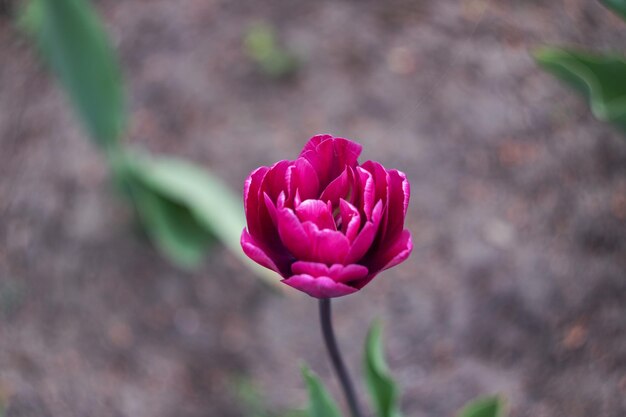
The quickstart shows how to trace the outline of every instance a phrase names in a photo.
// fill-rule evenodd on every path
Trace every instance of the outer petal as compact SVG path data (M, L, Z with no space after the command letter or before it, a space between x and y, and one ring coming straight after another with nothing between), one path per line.
M383 201L378 201L372 213L372 221L368 221L352 243L350 250L345 262L348 263L355 263L363 258L374 242L379 230L383 215L382 211L383 209Z
M388 173L388 181L387 214L387 218L385 219L382 233L384 241L393 240L402 230L410 195L410 189L405 174L395 170L390 170Z
M352 265L333 264L330 268L326 264L315 262L308 262L298 261L291 265L291 269L294 275L308 275L314 277L328 277L332 279L336 282L347 284L353 281L357 281L364 278L368 275L368 269L362 265L350 264Z
M261 226L259 216L260 190L263 183L263 180L269 169L268 167L260 167L251 173L245 181L244 186L243 199L244 197L244 208L246 216L248 228L252 234L257 235L261 234Z
M329 277L324 276L318 277L314 277L304 274L296 275L282 281L284 283L294 288L306 293L312 297L321 299L326 298L333 298L348 295L358 291L356 288L340 283L336 282Z
M355 281L365 278L368 274L368 269L362 265L358 265L354 264L346 265L334 264L329 270L330 276L337 282L345 283L349 283Z
M268 256L266 252L261 249L250 235L246 229L243 229L240 242L243 250L246 255L254 261L261 265L278 273L281 274L286 271L281 271L273 260Z
M387 246L380 249L368 265L370 274L374 275L382 270L390 268L402 262L408 258L413 248L411 236L410 232L405 229L400 233L396 239Z
M359 179L359 194L358 206L362 208L367 220L370 220L375 201L375 185L373 177L371 173L361 167L357 167L356 172Z

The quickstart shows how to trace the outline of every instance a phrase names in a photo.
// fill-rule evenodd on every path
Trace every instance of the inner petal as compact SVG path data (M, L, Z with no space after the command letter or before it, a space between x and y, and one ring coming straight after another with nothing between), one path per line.
M309 221L317 225L319 229L327 229L336 230L335 222L332 214L327 204L319 200L314 200L310 199L304 201L298 206L296 208L296 213L301 222Z

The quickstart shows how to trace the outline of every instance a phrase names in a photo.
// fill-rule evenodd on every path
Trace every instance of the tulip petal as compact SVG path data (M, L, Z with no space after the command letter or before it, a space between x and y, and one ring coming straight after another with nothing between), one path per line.
M321 299L326 298L332 298L339 297L351 294L357 291L357 289L341 283L336 282L329 277L324 276L318 277L314 277L304 274L296 275L280 281L294 288L306 293L312 297Z
M388 174L384 167L379 163L375 161L367 161L361 165L363 168L372 174L374 184L375 194L374 201L382 200L386 204L388 195L387 191L388 183Z
M357 173L359 180L360 186L359 207L362 207L364 213L367 220L370 220L372 212L374 206L375 196L375 185L373 177L371 173L361 167L357 167Z
M389 180L388 187L387 210L387 216L383 223L384 224L382 234L384 241L394 240L402 230L404 223L410 192L409 186L405 174L396 170L388 170L388 176Z
M345 265L337 264L333 264L329 269L329 275L334 281L342 283L348 283L359 280L365 278L368 274L368 269L364 266L355 264Z
M317 262L295 261L291 266L291 270L294 275L306 274L314 277L323 276L329 276L330 272L329 267L325 264Z
M278 230L281 240L287 249L298 259L309 259L311 256L311 252L308 234L305 231L302 224L293 211L288 208L277 209L278 226Z
M343 138L335 138L329 135L320 135L312 137L304 148L300 156L307 159L318 174L321 186L324 187L341 173L347 166L354 167L357 165L357 161L362 149L361 145Z
M315 223L308 221L301 224L308 237L304 242L304 247L305 245L310 256L306 257L298 257L299 259L306 260L328 264L343 263L350 249L350 244L347 238L341 232L327 229L319 229Z
M371 274L375 274L381 271L392 267L402 262L408 258L413 248L411 235L409 231L404 229L391 244L382 248L368 266Z
M327 204L319 200L314 200L310 199L304 201L298 206L296 208L296 214L301 222L310 221L316 224L321 229L327 229L336 230L336 225L332 214Z
M383 208L383 203L380 199L375 206L372 213L372 221L368 221L352 243L350 250L345 262L351 264L355 263L361 259L368 251L372 245L376 237L379 230L383 214L382 210Z
M274 201L282 191L288 191L288 172L289 168L293 163L292 161L282 160L273 165L269 170L263 182L263 187L262 191L267 193Z
M361 218L358 210L354 206L343 199L340 199L340 210L342 227L341 228L343 232L350 242L353 242L357 235L361 226Z
M295 171L297 174L297 190L299 193L300 198L304 200L318 197L319 193L319 180L318 175L309 161L305 158L298 158L295 163Z
M291 270L294 275L308 275L314 277L328 277L337 282L343 283L347 283L365 278L368 274L368 269L362 265L350 264L352 265L334 264L330 267L325 264L317 262L311 262L297 261L291 265Z
M269 169L268 167L260 167L251 173L246 180L244 184L244 209L246 216L248 228L253 235L259 235L261 232L261 225L259 217L259 209L260 189L263 183L263 180Z
M250 235L246 229L243 229L240 241L243 250L246 255L258 264L267 268L273 270L282 275L281 270L277 266L275 262L258 246L254 240Z
M340 198L343 198L349 196L351 185L351 175L350 171L347 167L342 173L331 182L324 190L321 195L320 200L325 201L330 201L333 206L338 206Z

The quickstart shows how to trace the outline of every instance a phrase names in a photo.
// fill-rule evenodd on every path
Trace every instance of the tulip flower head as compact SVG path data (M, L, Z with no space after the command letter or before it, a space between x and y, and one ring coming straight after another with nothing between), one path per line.
M327 135L318 135L311 138L295 161L280 161L270 167L260 167L251 173L244 184L244 203L247 226L241 235L241 244L246 255L259 264L275 271L283 277L282 282L319 299L344 296L360 290L380 272L406 260L412 251L411 233L403 227L410 196L410 186L405 174L396 170L387 170L379 162L369 161L359 165L358 160L362 146L352 141Z

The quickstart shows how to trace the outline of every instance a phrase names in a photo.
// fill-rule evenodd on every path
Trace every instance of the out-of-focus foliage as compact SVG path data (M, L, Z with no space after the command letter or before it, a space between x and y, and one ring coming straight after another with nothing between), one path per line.
M236 385L237 397L246 417L307 417L308 415L305 410L289 410L276 412L269 409L257 387L248 379L245 378L238 381Z
M545 69L587 97L594 116L600 120L614 123L619 126L622 130L626 131L626 60L620 56L604 54L593 54L585 52L556 48L543 48L535 53L536 61Z
M273 27L265 23L256 23L250 26L245 36L244 43L245 50L247 54L256 64L263 73L272 78L285 78L294 74L298 67L298 61L290 52L279 45L275 31Z
M377 321L372 324L367 337L365 345L365 373L366 381L370 396L378 417L401 417L402 415L399 409L398 401L399 397L399 389L390 374L384 356L382 338L382 325Z
M600 120L614 123L626 134L626 60L623 56L605 53L591 53L569 48L544 47L535 52L534 56L540 66L587 97L594 116ZM626 0L604 0L601 2L626 20Z
M497 396L480 398L469 403L459 412L458 417L505 417L505 411L504 400Z
M622 17L622 19L626 20L626 0L601 0L602 3L608 8L614 11L614 12Z
M33 35L45 59L67 92L91 135L102 148L109 148L118 141L124 129L126 117L124 90L118 63L98 16L85 0L31 0L26 9L22 22L27 31Z
M309 417L341 417L341 414L337 405L317 375L306 367L302 367L302 374L306 384L309 396Z
M163 254L177 265L186 268L196 266L201 260L213 237L217 237L230 250L263 278L269 278L268 272L247 259L240 248L239 237L246 223L239 198L216 177L209 172L182 160L170 158L151 158L139 152L128 152L119 139L125 134L126 112L124 88L116 54L112 48L100 19L88 0L30 0L24 8L19 23L35 40L43 56L73 102L77 112L97 144L104 150L116 179L129 197L148 235ZM273 275L270 282L278 282Z

